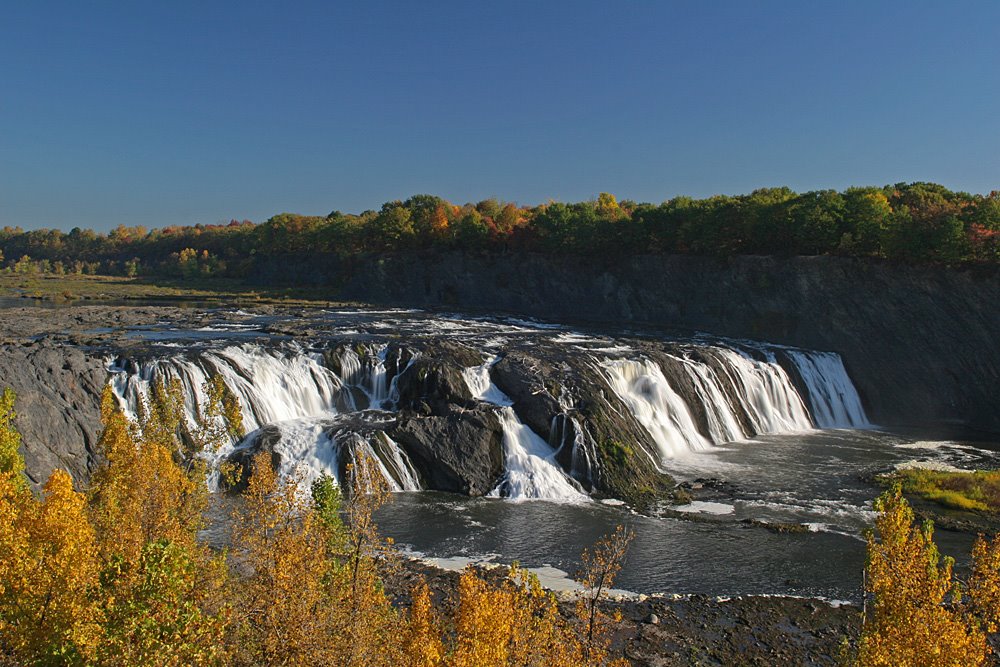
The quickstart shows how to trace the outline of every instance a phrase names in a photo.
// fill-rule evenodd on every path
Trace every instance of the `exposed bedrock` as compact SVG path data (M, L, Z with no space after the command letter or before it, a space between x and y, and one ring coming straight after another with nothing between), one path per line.
M503 445L503 433L495 413L484 407L469 409L455 407L438 414L426 416L403 412L388 433L407 453L429 489L460 493L473 496L485 495L495 488L504 472Z
M996 271L903 266L878 261L833 257L738 257L723 259L690 256L588 257L552 257L530 254L485 255L454 252L429 255L414 253L384 255L354 266L339 295L375 303L513 313L559 321L671 327L768 341L840 353L874 422L889 425L956 425L1000 433L1000 347L995 339L1000 329L1000 278Z
M97 464L95 448L100 430L100 396L108 377L103 360L86 354L78 348L43 340L37 342L0 347L0 388L9 387L17 393L15 425L22 435L22 450L26 463L26 473L35 486L43 484L54 469L66 469L80 485L85 482Z

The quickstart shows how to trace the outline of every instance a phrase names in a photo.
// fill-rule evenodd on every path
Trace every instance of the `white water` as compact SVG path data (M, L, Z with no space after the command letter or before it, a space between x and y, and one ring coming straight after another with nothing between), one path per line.
M650 435L659 450L662 463L691 452L703 451L712 445L739 440L755 435L802 432L817 427L863 427L869 425L856 392L837 354L788 351L789 357L796 365L807 387L815 416L814 422L788 374L770 353L761 361L730 348L712 347L705 350L720 362L719 369L698 360L676 357L692 382L699 402L705 413L708 433L701 432L685 399L674 390L659 365L647 358L603 360L600 366L611 388ZM745 419L753 428L747 433L740 419Z
M511 406L513 401L490 381L489 370L496 359L479 366L465 369L463 375L472 394L480 400L498 406L497 415L504 433L503 442L505 457L505 475L499 485L488 495L516 500L531 500L538 499L568 502L579 502L589 499L555 461L555 451L546 442L519 419Z
M196 359L178 355L143 363L135 375L113 368L112 386L126 414L135 419L141 399L148 395L151 383L156 379L180 378L184 391L185 407L189 425L197 424L199 412L208 401L202 388L212 375L218 374L240 402L244 428L249 432L269 423L335 413L336 396L343 384L333 372L323 366L321 358L295 347L286 353L248 344L204 352Z
M767 361L760 361L728 348L713 348L714 352L725 361L730 380L736 388L735 394L753 423L757 434L785 433L810 430L813 426L804 403L784 369L770 355Z
M671 387L659 366L648 359L632 360L607 360L601 364L611 388L628 407L636 419L649 433L661 456L661 463L686 453L705 450L711 446L711 442L700 433L686 403Z
M733 408L726 396L716 372L706 364L689 359L682 359L685 368L692 380L702 402L706 409L710 438L715 443L730 442L745 439L747 435L738 421Z
M498 409L498 417L504 432L504 443L506 472L503 480L490 495L497 497L501 496L517 500L542 499L570 502L587 500L586 496L564 472L554 459L554 450L518 418L512 407L504 406Z
M112 366L112 387L126 415L136 420L141 402L147 401L152 383L158 379L180 378L183 390L186 419L190 428L194 428L208 400L203 387L213 374L221 376L240 404L244 428L248 435L241 444L230 440L216 452L205 455L214 466L241 447L250 446L264 425L273 425L281 437L273 448L280 461L278 473L282 480L295 479L305 488L321 475L329 475L339 480L336 468L341 446L329 433L332 418L338 414L338 399L354 410L370 406L386 409L393 401L394 386L387 386L383 350L369 350L363 359L355 350L345 349L340 356L342 378L325 367L321 356L296 346L281 351L248 344L202 352L196 360L180 354L142 364L135 375ZM377 434L381 441L377 454L369 441L359 438L359 446L376 460L392 491L420 490L420 485L412 465L397 444L384 434ZM368 405L358 405L355 396L359 391ZM208 479L211 487L217 486L217 477L213 472Z
M871 426L866 416L856 389L847 374L839 355L827 352L805 352L790 350L786 353L794 363L808 390L814 419L817 426L821 428L863 428Z
M220 375L239 402L248 437L241 443L229 442L209 459L215 464L240 447L249 447L261 427L271 424L281 438L274 448L281 461L280 475L310 481L323 473L335 477L346 437L353 436L351 446L372 453L393 490L419 490L419 478L404 451L384 433L358 435L337 415L369 409L395 410L398 399L395 382L387 383L386 362L387 347L343 348L338 352L339 375L326 367L323 356L298 345L270 348L245 343L192 354L178 354L142 363L134 374L113 366L112 385L125 412L134 419L155 378L179 378L183 386L186 418L193 428L207 400L203 387L211 376ZM598 364L610 387L655 443L654 459L660 467L676 457L756 435L807 431L814 427L862 427L868 425L860 400L837 354L786 350L806 386L813 419L787 373L765 349L763 361L727 347L701 347L708 361L672 356L687 375L686 387L693 387L695 407L677 392L659 365L648 358L606 359ZM588 497L556 461L556 450L518 419L510 399L489 378L494 360L462 372L473 396L495 406L504 433L505 477L494 493L517 499L579 500ZM582 442L587 424L567 409L552 419L572 419L576 441L556 444L572 447L573 471L585 478L595 464ZM704 413L705 425L699 425L694 415Z
M280 441L274 445L273 450L279 457L280 463L277 471L280 482L297 481L301 488L308 489L314 480L324 475L332 477L340 483L338 468L338 448L336 442L328 433L329 421L322 418L302 418L273 424L280 434Z

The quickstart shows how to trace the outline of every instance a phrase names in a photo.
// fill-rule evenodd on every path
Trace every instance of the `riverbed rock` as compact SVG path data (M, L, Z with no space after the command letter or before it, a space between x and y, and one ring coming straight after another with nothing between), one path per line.
M429 407L432 414L442 415L448 413L452 405L472 407L475 403L462 373L463 369L481 363L479 355L464 346L442 341L421 349L419 353L396 377L399 407L403 409L412 408L422 403Z
M62 469L69 472L78 486L83 486L100 461L96 448L101 427L100 414L100 396L109 376L102 357L87 354L83 349L43 339L25 344L0 346L0 388L11 387L17 395L15 406L15 425L22 435L22 450L26 463L26 475L36 488L45 482L53 470Z
M402 446L429 489L459 493L474 496L485 495L495 488L504 473L503 432L496 414L487 407L464 408L452 407L443 413L426 416L404 411L389 431L389 435Z

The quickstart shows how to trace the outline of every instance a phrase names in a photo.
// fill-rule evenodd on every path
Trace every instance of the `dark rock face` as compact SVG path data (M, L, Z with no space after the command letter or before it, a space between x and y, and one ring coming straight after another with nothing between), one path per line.
M414 253L382 256L355 267L340 296L377 303L515 313L557 321L638 325L707 331L718 335L750 338L840 353L874 423L899 426L953 424L1000 433L1000 410L995 399L1000 391L1000 348L995 338L1000 329L1000 276L997 272L894 265L878 261L831 257L742 257L719 259L690 256L642 256L623 259L611 258L548 257L528 254L476 255L453 252L424 256Z
M468 349L455 344L441 343L422 350L420 354L398 374L396 381L400 407L404 408L429 410L431 414L446 413L450 404L470 407L475 403L462 374L463 368L481 363L479 355Z
M599 493L625 500L639 509L667 495L673 489L673 479L658 471L654 463L658 456L648 433L632 416L587 358L578 354L559 355L556 351L549 349L536 354L521 350L509 352L492 367L491 375L496 385L514 401L514 409L527 425L548 440L557 451L556 458L565 470L586 486Z
M426 416L403 413L389 433L403 448L429 488L475 496L485 495L495 488L504 473L503 433L496 414L487 407L468 409L456 407L442 414Z
M33 484L38 486L44 483L54 469L67 470L78 484L84 484L98 464L95 450L101 427L100 414L100 396L109 375L101 359L88 356L78 348L43 341L22 345L5 345L0 348L0 387L10 387L17 393L15 425L22 435L22 450L26 463L26 473Z

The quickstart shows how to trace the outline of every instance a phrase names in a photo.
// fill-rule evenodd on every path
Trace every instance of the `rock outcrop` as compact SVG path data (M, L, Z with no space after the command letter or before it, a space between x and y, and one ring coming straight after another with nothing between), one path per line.
M63 469L70 473L78 485L83 485L99 463L95 450L101 426L100 415L100 395L107 381L108 374L102 359L87 354L79 348L42 339L36 342L0 345L0 387L11 387L17 395L15 424L22 435L22 450L26 463L26 473L34 486L41 486L54 469Z
M427 416L403 413L389 434L406 451L428 488L474 496L486 495L496 487L504 472L503 433L496 415L486 407L470 409L456 408L441 414Z

